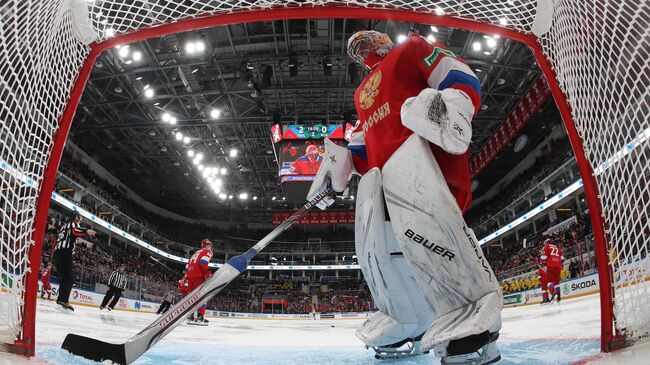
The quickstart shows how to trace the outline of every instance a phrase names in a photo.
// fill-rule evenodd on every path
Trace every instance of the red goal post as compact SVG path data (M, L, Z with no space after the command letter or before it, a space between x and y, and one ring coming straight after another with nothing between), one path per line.
M0 241L0 338L11 350L34 355L36 303L40 260L48 210L60 159L76 109L96 58L105 50L120 45L178 32L236 23L305 18L345 18L386 19L452 27L490 34L524 43L532 50L547 81L560 111L578 162L588 204L594 233L601 292L602 351L609 351L623 332L631 341L648 334L650 319L646 309L650 293L646 279L650 270L647 239L650 186L646 170L650 160L648 109L649 41L647 35L650 12L645 1L595 0L360 0L338 1L310 0L185 0L9 0L0 7Z

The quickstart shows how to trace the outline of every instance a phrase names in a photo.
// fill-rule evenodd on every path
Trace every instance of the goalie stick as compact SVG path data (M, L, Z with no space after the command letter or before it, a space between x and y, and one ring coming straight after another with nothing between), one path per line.
M181 323L187 316L208 300L218 293L227 285L244 271L253 257L271 243L271 241L287 229L321 200L332 193L332 189L328 187L314 197L250 249L241 255L236 256L230 259L200 286L190 293L147 327L123 344L114 344L75 334L68 334L62 344L62 348L76 355L95 361L101 362L105 360L110 360L117 364L130 364L138 358Z

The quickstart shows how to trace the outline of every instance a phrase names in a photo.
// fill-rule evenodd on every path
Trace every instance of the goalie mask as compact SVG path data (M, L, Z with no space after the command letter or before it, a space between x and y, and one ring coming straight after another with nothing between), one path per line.
M392 49L394 45L390 38L387 34L372 30L370 31L359 31L353 34L348 40L347 51L349 57L359 64L369 66L366 62L367 57L372 54L375 54L380 57L384 57Z

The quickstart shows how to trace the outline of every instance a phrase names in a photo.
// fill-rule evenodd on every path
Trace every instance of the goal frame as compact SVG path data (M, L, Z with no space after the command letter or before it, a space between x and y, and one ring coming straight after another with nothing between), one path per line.
M46 228L48 211L60 161L76 110L97 57L104 51L113 47L180 32L234 24L267 21L301 19L321 19L326 18L388 20L419 23L429 25L450 27L489 34L496 34L504 38L524 43L532 51L547 82L561 115L576 158L583 184L593 231L600 286L601 351L608 352L618 347L623 337L615 327L613 308L612 272L608 257L609 249L598 191L592 167L586 158L582 140L577 130L567 98L561 89L550 62L546 57L536 36L493 24L441 14L419 13L415 11L365 8L349 6L321 5L309 7L272 8L211 15L171 22L118 35L113 38L90 44L91 51L86 58L74 84L54 137L52 149L44 174L38 198L32 236L34 244L29 251L30 272L26 276L24 306L21 338L16 340L9 350L29 356L35 355L35 330L38 277L38 270L41 260L42 244Z

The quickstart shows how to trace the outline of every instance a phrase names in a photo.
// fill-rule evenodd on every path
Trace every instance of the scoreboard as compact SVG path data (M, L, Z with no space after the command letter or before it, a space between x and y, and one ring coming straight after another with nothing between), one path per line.
M287 200L294 201L304 201L325 154L323 143L324 138L330 138L333 142L343 145L347 144L346 137L350 135L353 127L349 122L344 124L315 124L311 125L301 124L282 125L278 124L273 125L271 129L271 136L279 169L279 177Z

